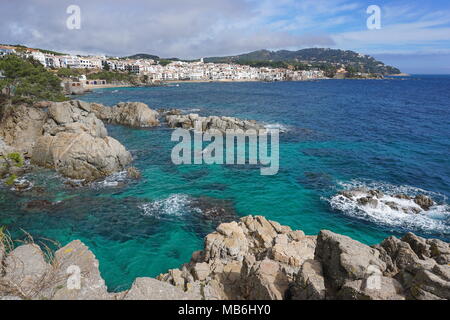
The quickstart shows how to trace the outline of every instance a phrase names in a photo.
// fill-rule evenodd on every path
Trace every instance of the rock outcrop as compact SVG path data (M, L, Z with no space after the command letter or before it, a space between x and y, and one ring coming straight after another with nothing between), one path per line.
M294 231L262 217L248 216L239 221L220 225L215 232L206 237L204 250L193 254L190 262L165 274L160 275L158 279L168 282L186 291L199 294L205 299L289 299L312 300L335 299L358 300L448 299L450 292L449 244L435 239L424 239L409 233L401 240L391 236L378 245L370 247L348 237L324 230L317 237L304 235L302 231Z
M114 172L123 170L132 160L131 154L116 140L106 135L107 131L102 121L97 118L94 113L90 112L90 105L79 101L71 101L69 102L53 103L48 109L48 117L43 127L43 135L37 139L32 152L32 163L42 166L52 168L66 177L91 181L109 175Z
M109 123L124 125L132 127L153 127L159 125L158 112L149 108L146 104L139 102L122 102L113 107L109 107L99 104L91 103L91 111L100 119Z
M265 129L263 125L253 120L242 120L234 117L216 116L203 117L196 114L191 114L183 115L175 114L166 116L167 125L171 128L175 128L192 129L205 132L210 131L218 131L223 133L227 130L253 130L257 131Z
M117 293L109 293L99 271L99 263L91 251L77 239L56 252L51 259L35 244L25 244L9 252L0 240L0 299L89 299L116 300L120 299L191 300L200 299L225 300L229 299L252 300L286 299L307 300L343 299L348 300L403 300L407 299L428 300L450 299L450 245L440 240L422 238L410 233L399 239L390 236L378 245L370 247L348 237L324 230L317 236L307 236L301 231L294 231L287 227L259 216L247 216L238 222L224 223L206 237L204 250L195 252L190 261L179 269L173 269L155 278L137 278L129 290Z
M41 136L43 132L43 126L47 118L47 114L45 110L24 104L19 104L17 105L7 105L3 106L2 114L0 118L0 136L6 145L13 147L15 151L17 151L31 155L31 151L36 140L36 138Z
M178 300L197 300L201 297L194 294L186 293L170 284L149 278L138 278L130 289L123 292L115 293L108 292L105 283L100 274L98 261L92 252L82 242L75 240L57 251L49 261L42 250L36 244L27 244L19 246L10 252L6 253L1 242L0 249L0 300L12 299L17 300L38 300L42 299L65 300L163 300L169 299Z
M114 172L123 170L132 160L131 155L121 143L109 136L103 123L91 110L91 104L79 101L57 102L40 102L33 105L22 105L6 106L0 121L0 136L6 144L21 152L31 159L32 164L52 168L64 176L75 179L82 179L90 181L109 175Z
M356 188L342 191L332 199L339 202L346 202L355 205L361 210L372 209L384 210L388 209L402 213L411 214L417 214L429 211L436 203L429 197L423 194L419 194L414 197L411 197L405 194L386 194L379 190L364 188Z

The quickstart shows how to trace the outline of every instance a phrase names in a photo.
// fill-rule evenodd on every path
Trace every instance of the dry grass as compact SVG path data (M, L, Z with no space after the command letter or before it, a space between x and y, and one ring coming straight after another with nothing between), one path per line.
M54 290L58 288L61 284L65 284L67 275L57 273L59 263L54 256L54 251L46 244L51 242L55 247L60 248L60 244L52 240L44 238L38 242L28 233L22 230L25 236L24 240L13 240L10 234L4 227L0 227L0 249L3 248L4 256L0 263L0 296L18 297L25 300L38 299L47 299L51 297ZM36 277L24 277L20 280L13 278L5 277L6 273L6 266L5 264L6 256L17 247L28 244L32 244L40 247L48 266L47 270L43 274ZM12 262L16 270L23 268L24 262L18 259ZM16 247L15 243L19 243Z

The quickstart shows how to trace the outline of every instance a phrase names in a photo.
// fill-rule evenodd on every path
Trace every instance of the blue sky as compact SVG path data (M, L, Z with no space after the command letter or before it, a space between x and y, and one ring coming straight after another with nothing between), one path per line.
M436 0L427 1L409 0L384 1L340 0L144 0L33 0L9 1L1 0L0 5L0 43L21 43L31 46L68 52L115 55L120 56L143 52L166 57L195 58L210 56L238 54L260 49L288 49L293 50L310 47L325 47L354 50L366 54L370 54L409 73L450 73L450 0ZM66 26L67 15L66 10L71 3L81 7L81 30L69 30ZM381 30L367 30L366 21L369 16L365 11L370 4L381 7Z

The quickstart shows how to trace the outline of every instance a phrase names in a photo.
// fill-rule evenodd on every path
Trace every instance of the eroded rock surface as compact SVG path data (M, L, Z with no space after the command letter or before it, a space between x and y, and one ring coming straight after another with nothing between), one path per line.
M100 104L91 103L91 111L100 119L110 123L119 124L134 127L151 127L159 125L158 112L149 108L146 104L139 102L122 102L113 107L104 106Z
M177 114L166 116L167 125L171 128L193 129L199 131L208 132L212 132L216 131L224 133L227 130L253 130L258 131L264 129L264 126L253 120L242 120L234 117L216 116L203 117L196 114L192 114L182 115Z
M296 231L260 216L248 216L236 221L219 225L216 231L206 236L204 250L193 253L191 261L176 269L172 269L154 279L138 277L129 290L117 293L109 293L99 271L99 263L91 251L80 241L73 241L57 251L50 260L35 244L26 244L9 251L0 246L0 299L174 299L178 300L213 299L233 299L237 300L272 299L319 300L330 299L361 300L403 300L408 299L433 300L450 298L450 268L448 261L450 250L449 244L435 239L425 239L409 233L401 239L389 237L378 245L370 247L348 237L324 230L317 236L307 236L301 231ZM77 287L76 274L81 276Z
M31 159L32 164L52 168L66 177L91 181L109 175L114 172L123 170L132 160L131 155L120 142L108 136L107 131L103 123L92 111L91 104L79 101L69 101L65 102L40 102L33 105L8 105L3 108L0 124L0 137L7 146L14 146L14 150L19 151Z

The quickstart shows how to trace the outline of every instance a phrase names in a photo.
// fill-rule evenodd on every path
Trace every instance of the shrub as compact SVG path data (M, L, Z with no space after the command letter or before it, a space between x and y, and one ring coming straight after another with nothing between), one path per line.
M63 93L63 90L61 86L61 80L54 74L46 69L37 61L33 59L23 59L14 55L9 55L0 59L0 67L6 79L0 80L0 91L5 88L9 89L14 101L36 101L40 100L61 101L67 100Z

